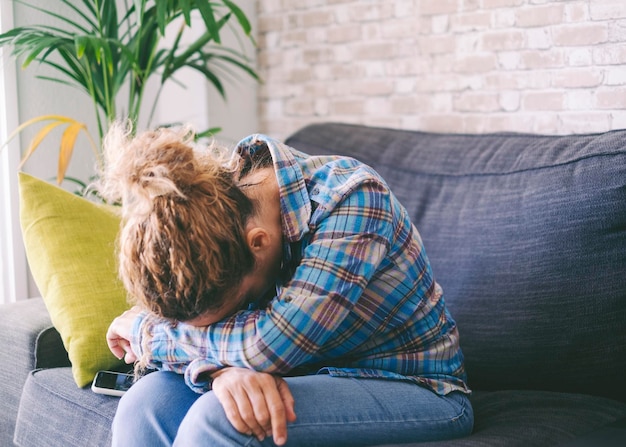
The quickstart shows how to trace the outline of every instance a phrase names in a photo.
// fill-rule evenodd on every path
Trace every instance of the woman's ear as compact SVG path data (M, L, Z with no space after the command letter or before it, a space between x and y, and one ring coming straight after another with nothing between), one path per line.
M254 227L249 230L248 231L246 236L248 245L253 253L257 253L259 251L264 249L268 246L270 242L270 238L268 232L264 228L260 227Z

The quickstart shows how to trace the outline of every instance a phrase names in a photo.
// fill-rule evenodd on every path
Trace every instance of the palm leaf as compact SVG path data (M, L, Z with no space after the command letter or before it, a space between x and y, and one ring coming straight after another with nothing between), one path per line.
M191 59L196 57L202 50L213 38L212 34L208 31L187 46L186 50L172 59L165 67L162 76L162 82L168 79L171 74L188 64ZM225 25L230 17L230 14L228 14L220 19L216 25L219 31Z
M102 7L102 16L104 20L102 29L103 33L103 37L105 37L113 39L117 39L119 26L118 19L116 0L104 0Z
M49 81L68 86L74 88L78 88L81 86L75 84L77 83L66 80L60 79L48 76L39 75L35 78Z
M93 31L98 28L96 21L97 15L96 11L93 6L93 0L82 0L82 2L87 11L88 11L89 15L82 9L77 6L75 0L61 0L62 2L77 13L87 24ZM79 29L75 26L78 24L74 24L74 28ZM84 32L87 32L87 29L84 29Z
M64 120L70 120L69 118L59 115L44 115L37 117L33 118L23 123L16 128L8 137L6 141L3 146L9 142L22 131L27 127L38 122L44 121L55 120L59 121Z
M59 38L54 36L48 37L42 37L35 43L28 48L28 53L25 59L22 64L22 68L28 67L33 60L36 60L39 55L42 51L46 51L45 55L50 53L49 49L53 47L58 47L63 43L63 40Z
M220 29L214 15L213 9L210 2L201 0L196 0L195 4L201 15L203 19L208 32L216 43L221 43L220 34Z
M37 10L49 16L59 20L67 24L72 28L82 33L88 33L91 31L84 27L73 20L70 19L69 16L60 14L50 10L31 4L23 2L19 2L31 8ZM68 0L61 0L67 5L71 5ZM74 8L77 12L82 15L78 9Z
M167 16L166 1L156 1L156 14L159 31L161 35L165 35L165 29L167 21L166 18Z
M181 10L184 17L185 22L187 26L191 26L191 0L179 0L179 6Z
M196 140L202 138L211 137L220 132L221 132L222 128L220 127L213 127L200 132L196 133L195 138Z
M59 37L63 37L72 38L76 32L75 30L71 30L60 28L55 26L47 25L37 25L36 27L40 32L58 36Z
M206 61L213 60L218 60L227 62L227 65L229 65L237 67L245 72L257 81L260 80L258 73L248 65L245 56L239 53L232 51L227 51L227 53L231 53L233 55L215 53L203 55Z
M195 64L191 63L187 65L193 69L201 73L211 82L218 92L222 98L226 99L226 95L224 87L218 76L206 66L201 64Z
M62 124L64 123L60 121L53 121L42 128L35 136L31 141L27 150L20 163L18 168L21 169L30 156L32 155L39 145L52 130Z
M57 183L60 184L63 180L73 152L77 136L81 129L86 129L86 127L83 123L77 122L73 122L67 127L62 136L60 146L57 176Z
M245 14L236 4L229 0L222 0L224 3L236 17L241 27L245 34L249 36L251 32L252 27Z

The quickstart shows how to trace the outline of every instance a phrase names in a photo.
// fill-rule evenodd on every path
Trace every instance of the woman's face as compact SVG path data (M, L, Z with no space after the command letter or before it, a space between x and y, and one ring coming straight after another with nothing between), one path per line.
M228 317L245 308L247 304L254 301L262 296L268 291L270 287L274 286L279 273L282 256L282 243L278 243L277 246L268 247L267 257L260 261L255 269L249 274L244 277L239 287L233 294L235 299L226 301L219 309L210 311L196 318L186 321L186 323L196 326L207 326Z
M265 270L259 269L254 269L256 270L244 277L238 289L233 293L234 299L226 301L219 309L209 311L202 315L193 319L185 321L185 323L200 327L207 326L220 321L228 317L245 308L248 303L252 302L262 296L270 287L274 285L277 272L272 276L268 270L266 275ZM280 267L280 257L277 261Z
M275 175L272 167L254 172L247 177L253 185L247 193L252 194L261 205L259 211L250 221L247 228L248 243L255 258L255 266L252 272L244 276L239 286L233 293L233 299L225 302L219 309L211 311L186 322L195 326L207 326L223 319L246 307L248 303L254 301L264 295L270 287L274 286L279 275L283 250L283 240L280 207L280 198Z

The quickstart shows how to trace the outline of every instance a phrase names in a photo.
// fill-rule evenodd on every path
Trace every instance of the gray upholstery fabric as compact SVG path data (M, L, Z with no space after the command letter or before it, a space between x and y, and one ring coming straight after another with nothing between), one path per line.
M626 401L626 327L626 130L586 136L486 135L448 135L358 127L339 124L309 126L299 131L286 142L307 153L337 153L357 157L377 168L409 211L422 236L437 279L443 287L446 301L459 326L471 386L477 389L532 389L596 394Z
M594 430L626 416L626 403L595 396L537 391L504 391L484 392L478 391L473 394L472 399L476 420L473 435L469 438L416 445L425 446L476 447L480 446L505 447L553 446L573 440L577 435L592 434ZM65 447L106 446L110 444L110 426L117 404L118 398L96 395L87 389L78 389L74 384L69 367L35 371L28 377L20 409L20 416L16 435L19 445L26 447Z
M0 328L0 356L3 360L0 364L0 427L0 446L13 446L13 436L21 391L25 381L30 371L41 366L50 367L61 365L69 365L66 352L63 347L57 331L52 327L48 313L41 299L33 299L9 305L0 306L1 323Z
M475 426L472 436L452 441L415 444L420 447L528 447L555 446L569 442L577 436L592 432L597 427L609 424L618 418L626 416L626 403L584 395L538 391L495 391L493 392L475 392L472 399L475 415ZM597 443L594 447L611 447Z
M71 367L36 370L31 373L26 382L20 404L15 440L18 445L26 447L66 447L109 446L111 441L110 427L119 398L96 394L87 388L81 389L76 386L71 373Z
M624 447L626 444L626 417L602 426L570 441L559 445L558 447Z

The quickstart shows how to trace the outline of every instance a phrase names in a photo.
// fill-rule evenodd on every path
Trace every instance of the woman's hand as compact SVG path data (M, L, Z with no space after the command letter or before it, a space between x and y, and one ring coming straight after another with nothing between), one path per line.
M280 377L243 368L228 367L213 374L212 389L225 410L226 416L237 431L256 436L260 441L270 434L277 445L283 445L287 439L287 422L295 422L294 399L285 381Z
M141 310L138 306L134 306L112 321L107 332L106 337L108 346L112 353L119 359L124 358L124 361L129 364L137 361L137 357L132 350L130 342L132 325L139 314Z

